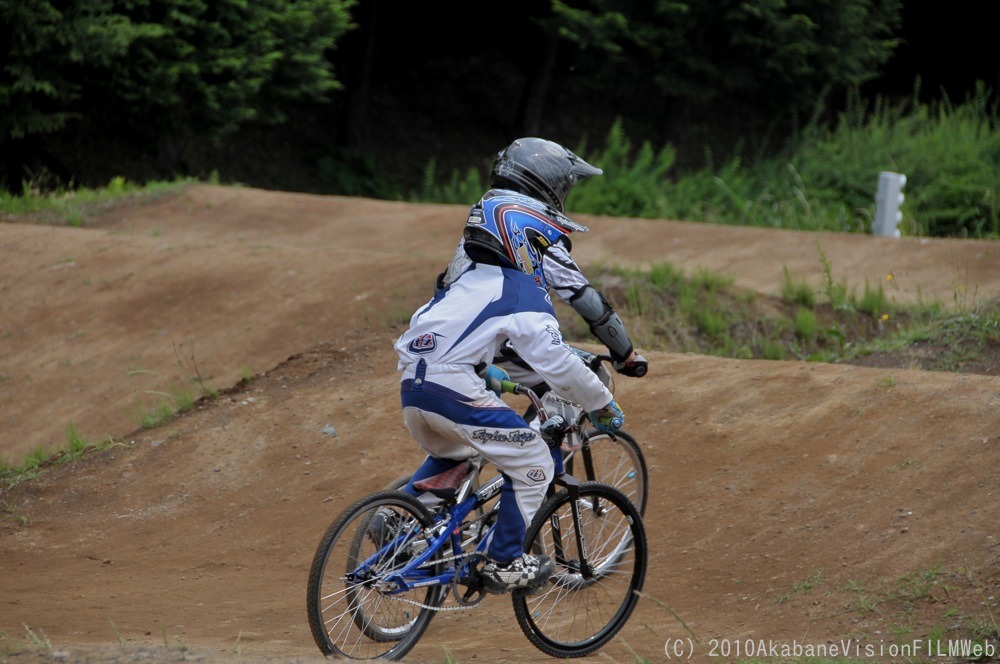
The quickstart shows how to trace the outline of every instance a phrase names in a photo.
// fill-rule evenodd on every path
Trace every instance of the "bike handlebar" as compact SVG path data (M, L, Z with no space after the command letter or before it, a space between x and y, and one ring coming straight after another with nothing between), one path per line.
M614 360L610 354L595 354L587 363L590 368L595 371L600 367L601 363L605 362L613 365Z
M617 363L615 359L610 354L598 354L585 361L592 370L596 372L603 361L615 367ZM646 376L648 369L645 358L640 355L636 355L636 363L632 368L632 373L627 374L639 378Z
M530 389L518 383L506 379L501 381L501 391L505 393L518 394L528 397L532 402L539 416L541 422L545 422L548 416L547 412L543 406L540 398ZM624 423L622 417L612 416L601 416L596 419L602 425L613 431L620 429ZM610 355L598 355L591 361L595 367L599 365L601 361L612 361Z
M501 381L501 391L505 393L518 394L524 394L530 396L534 396L534 393L530 390L515 382L505 379Z

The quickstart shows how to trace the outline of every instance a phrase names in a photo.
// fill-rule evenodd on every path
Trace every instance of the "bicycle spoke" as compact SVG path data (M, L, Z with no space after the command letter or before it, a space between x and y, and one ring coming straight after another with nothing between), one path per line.
M318 547L310 572L308 602L310 626L317 644L324 653L355 658L399 658L412 647L426 628L434 612L432 608L443 598L436 585L402 590L394 579L405 572L410 584L439 571L438 553L410 575L411 562L426 550L425 535L433 523L427 509L410 496L394 491L385 491L360 501L342 515L330 528Z
M527 534L535 549L552 555L557 564L557 572L546 587L534 594L514 595L514 606L519 625L534 645L548 654L559 657L581 656L599 649L621 629L634 607L645 576L646 552L645 532L636 508L621 492L604 484L585 483L580 486L580 498L574 502L565 491L546 502ZM594 509L595 500L601 507L600 512ZM582 539L585 549L580 549L578 539Z
M309 579L307 603L310 629L323 654L370 659L400 659L414 646L437 610L460 610L475 607L486 594L477 581L489 532L496 522L501 476L480 485L481 463L476 462L470 479L476 502L462 504L459 513L448 509L450 522L444 523L412 496L399 490L409 482L410 476L396 478L383 491L356 502L331 525L315 553ZM579 657L598 650L620 631L633 610L645 577L647 553L641 515L646 503L647 468L640 447L628 433L618 430L614 435L586 430L588 421L581 408L549 392L547 402L565 410L567 466L582 483L572 499L565 491L548 499L529 526L527 540L531 552L548 555L556 562L557 572L543 586L528 593L515 590L512 595L517 621L534 646L555 657ZM548 411L535 394L522 385L512 384L515 392L529 397L543 422ZM612 361L609 355L593 356L589 364L607 385L611 377L600 363ZM441 607L449 590L454 591L457 606ZM460 496L468 496L469 483L460 488ZM427 546L439 547L428 554Z
M574 453L573 474L582 481L598 481L618 489L638 507L640 514L645 510L647 471L642 453L637 443L628 433L619 430L614 438L605 434L592 432L587 443L587 448ZM585 461L588 454L591 458L590 466L594 471L585 470Z

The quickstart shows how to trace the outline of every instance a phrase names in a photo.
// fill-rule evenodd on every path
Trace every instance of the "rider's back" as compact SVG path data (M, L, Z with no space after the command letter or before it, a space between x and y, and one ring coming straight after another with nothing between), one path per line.
M440 292L411 318L409 330L401 336L396 345L402 361L417 362L421 357L429 364L451 363L476 365L490 362L509 332L525 339L524 344L555 317L553 308L546 292L527 275L515 269L470 262L465 271L446 289Z
M558 393L590 410L600 409L609 402L610 396L602 382L563 341L551 301L546 290L539 286L532 277L516 269L473 262L450 286L441 291L412 317L409 328L398 340L395 347L400 359L400 370L423 359L427 365L453 364L474 367L489 364L498 352L501 343L508 339L517 351Z

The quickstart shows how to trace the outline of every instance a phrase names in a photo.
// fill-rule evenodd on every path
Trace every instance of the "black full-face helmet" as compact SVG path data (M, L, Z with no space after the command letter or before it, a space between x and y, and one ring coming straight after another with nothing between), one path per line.
M527 137L518 139L499 152L491 173L490 186L494 188L510 189L535 198L563 212L566 197L574 185L585 178L602 174L602 170L590 165L569 150L554 142L539 138Z

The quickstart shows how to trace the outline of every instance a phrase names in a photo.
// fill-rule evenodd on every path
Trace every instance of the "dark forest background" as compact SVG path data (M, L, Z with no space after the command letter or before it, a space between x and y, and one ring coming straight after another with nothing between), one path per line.
M572 2L418 3L383 0L318 0L242 2L235 0L82 0L78 2L0 0L0 184L10 189L99 186L120 175L133 183L190 176L276 189L395 198L419 185L431 161L439 174L487 167L496 151L518 136L537 134L576 148L601 142L617 119L631 140L676 148L675 170L682 172L739 154L751 160L793 149L796 136L810 123L832 123L850 100L962 100L981 81L991 93L1000 86L1000 46L989 4L964 0L943 4L905 0L816 0L631 2L606 0Z

